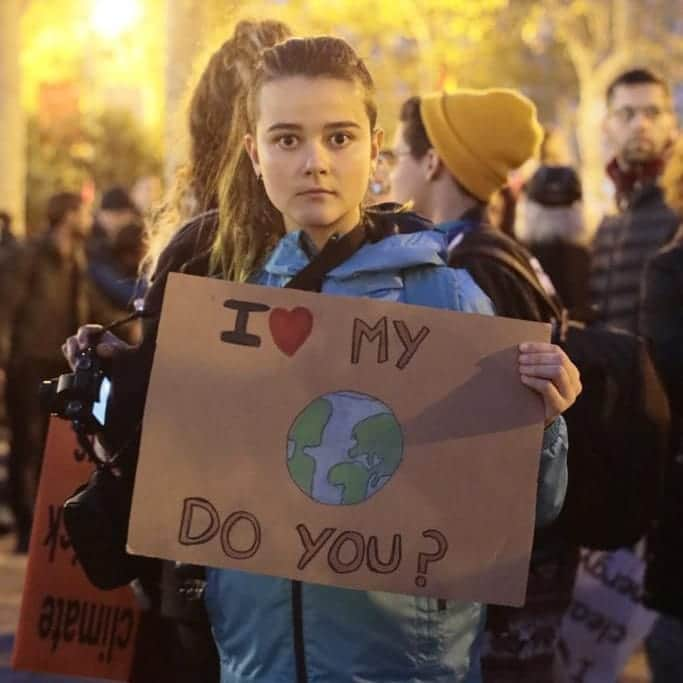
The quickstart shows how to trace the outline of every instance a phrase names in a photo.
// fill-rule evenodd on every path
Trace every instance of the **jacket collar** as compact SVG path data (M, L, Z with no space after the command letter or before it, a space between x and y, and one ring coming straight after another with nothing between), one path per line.
M638 164L627 169L622 168L615 158L608 164L606 172L615 185L618 207L623 210L638 203L643 199L648 198L659 190L655 184L664 167L664 160L656 159L646 163Z
M447 245L449 252L458 245L465 235L472 231L482 227L484 220L483 211L481 207L475 207L465 212L461 217L455 220L444 221L436 226L436 229L445 235Z
M273 275L286 276L292 276L304 267L310 262L310 258L307 252L302 245L302 231L289 232L281 238L271 253L262 269Z
M366 243L349 259L328 273L329 277L343 280L353 277L361 273L393 271L420 265L444 265L445 241L443 234L435 230L424 230L418 232L391 235L376 243ZM263 266L263 270L272 275L292 277L311 261L304 244L301 231L295 231L287 234L279 241Z

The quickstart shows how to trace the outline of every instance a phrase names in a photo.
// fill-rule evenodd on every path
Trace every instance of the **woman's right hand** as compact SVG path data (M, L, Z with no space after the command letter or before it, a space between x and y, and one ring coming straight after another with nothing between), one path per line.
M68 338L62 346L62 352L73 371L78 354L89 346L99 337L95 348L96 354L102 358L109 359L122 351L132 348L129 344L126 343L109 331L103 332L103 326L95 324L86 324L78 329L77 333Z

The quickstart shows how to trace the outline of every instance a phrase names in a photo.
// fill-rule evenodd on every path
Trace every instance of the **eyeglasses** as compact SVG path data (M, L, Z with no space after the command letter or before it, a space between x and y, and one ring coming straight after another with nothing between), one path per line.
M671 111L668 109L663 109L655 105L646 105L648 106L636 107L626 106L615 109L610 112L612 116L613 116L623 123L629 123L633 121L639 113L641 114L650 121L654 121L658 119L663 115Z

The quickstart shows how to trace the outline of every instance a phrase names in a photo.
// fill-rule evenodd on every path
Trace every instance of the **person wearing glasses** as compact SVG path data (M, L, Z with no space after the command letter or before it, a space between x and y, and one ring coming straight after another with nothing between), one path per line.
M590 281L590 298L601 323L632 332L637 332L639 295L645 263L674 236L679 220L674 211L667 205L657 182L677 135L677 124L669 86L662 78L647 69L633 69L620 74L607 89L607 112L602 129L615 155L606 170L615 187L618 213L604 218L599 226L594 240Z

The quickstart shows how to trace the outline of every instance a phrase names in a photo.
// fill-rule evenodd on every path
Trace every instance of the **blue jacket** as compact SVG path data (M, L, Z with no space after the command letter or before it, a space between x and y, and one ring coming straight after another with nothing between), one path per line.
M221 683L288 683L304 681L311 683L478 683L480 679L479 652L484 613L483 605L406 595L345 589L229 570L208 568L205 600L221 662ZM444 266L444 235L434 230L410 234L393 235L377 243L364 245L352 258L327 274L322 291L328 294L360 296L492 315L491 303L466 272ZM559 419L544 432L536 513L538 524L547 524L559 514L565 493L567 437L563 419ZM301 233L289 233L280 242L261 271L251 281L257 284L281 287L310 260L301 246Z

